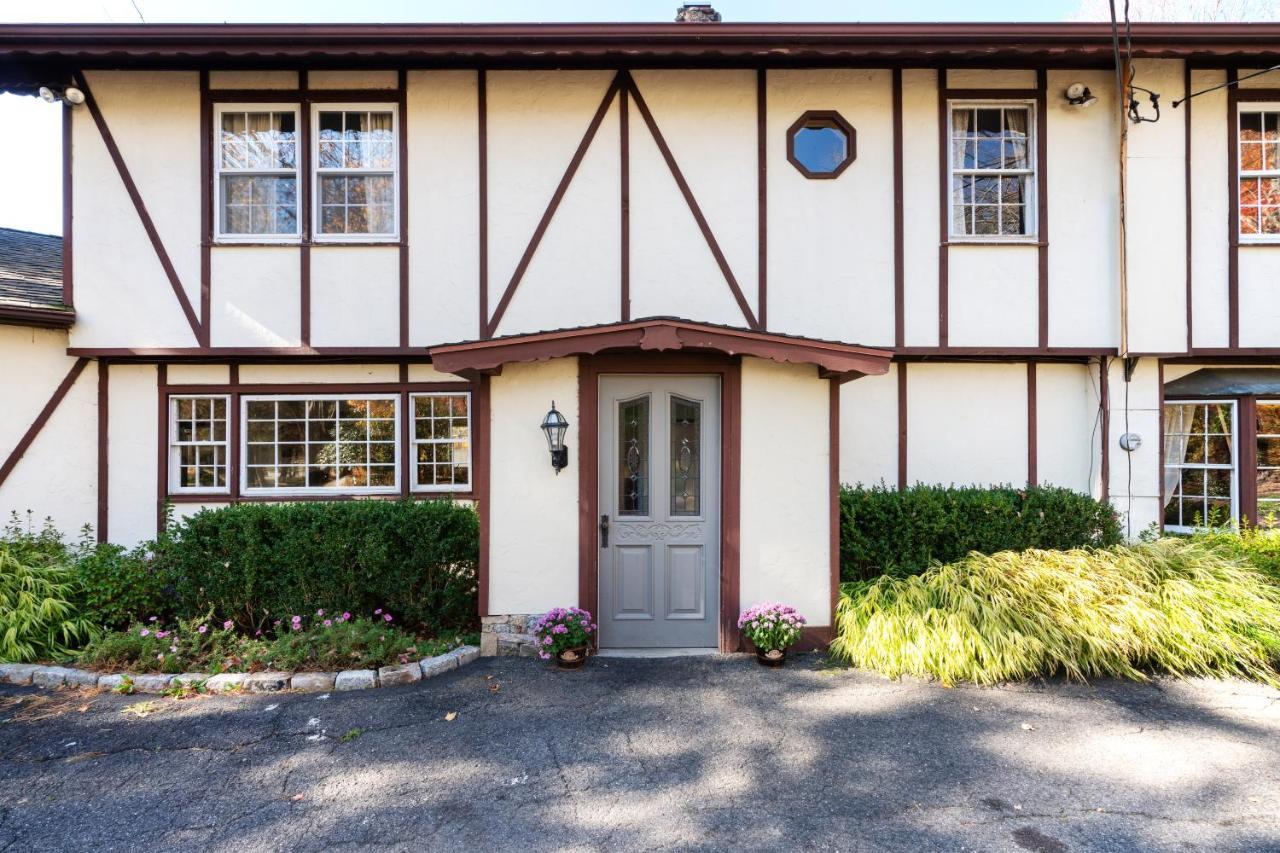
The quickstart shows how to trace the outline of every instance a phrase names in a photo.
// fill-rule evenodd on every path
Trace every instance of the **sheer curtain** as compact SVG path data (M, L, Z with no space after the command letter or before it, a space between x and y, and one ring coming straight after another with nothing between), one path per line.
M1185 462L1189 436L1197 408L1196 404L1168 404L1164 409L1164 480L1164 506L1168 506L1173 499L1180 480L1181 470L1169 465L1179 465Z

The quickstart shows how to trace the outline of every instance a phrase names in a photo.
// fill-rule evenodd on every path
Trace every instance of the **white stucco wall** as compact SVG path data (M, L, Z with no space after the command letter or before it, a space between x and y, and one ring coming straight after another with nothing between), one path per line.
M11 513L17 512L25 525L28 509L37 528L48 518L68 537L74 539L84 524L96 524L97 444L97 365L90 362L0 488L0 527L9 523ZM0 326L0 388L0 463L6 460L76 361L66 356L67 334L63 331L41 330L10 326Z
M1239 343L1240 347L1275 347L1280 341L1280 301L1277 297L1276 287L1280 277L1280 248L1272 245L1255 246L1241 245L1239 249Z
M109 382L108 507L109 537L111 541L129 546L154 537L157 532L157 457L159 437L157 418L158 396L156 367L152 365L118 365L111 365Z
M490 614L522 614L544 612L554 607L573 605L578 599L578 479L575 468L580 439L576 425L581 423L577 400L578 365L576 359L558 359L547 362L506 365L501 375L491 378L490 465L489 610ZM558 475L551 469L545 439L539 426L553 399L571 425L565 441L570 448L570 467Z
M1039 484L1066 487L1081 493L1097 494L1100 472L1100 397L1097 389L1096 368L1091 365L1042 363L1036 366L1037 400L1037 471Z
M218 246L211 251L211 343L215 346L281 347L299 345L301 332L300 257L297 247L240 247Z
M278 364L243 364L239 369L240 382L246 384L285 384L308 383L353 384L362 383L389 383L398 381L398 367L394 364L330 364L324 365L293 363Z
M890 487L897 486L898 420L897 365L892 365L888 373L878 376L866 376L840 386L840 480L842 484L872 486L882 483Z
M311 343L316 346L380 346L395 345L399 339L399 249L395 247L317 247L311 249Z
M937 70L903 69L903 177L904 317L905 343L910 346L936 346L939 342L939 256L938 233L939 178L937 174L938 152L938 117Z
M1140 359L1129 383L1124 382L1124 360L1112 359L1109 377L1110 411L1109 447L1110 459L1110 500L1121 516L1124 533L1135 537L1160 518L1160 425L1158 368L1155 359ZM1119 439L1126 431L1141 435L1142 443L1139 449L1131 453L1120 449Z
M1183 107L1191 110L1192 134L1192 180L1191 195L1192 228L1193 342L1196 347L1225 347L1229 345L1228 281L1228 256L1230 249L1226 227L1228 198L1227 101L1225 89L1200 95ZM1197 92L1225 82L1225 71L1193 70L1191 77L1192 89Z
M812 626L830 625L830 525L829 380L819 379L815 367L744 358L742 368L741 521L740 601L743 608L762 601L783 601L796 607Z
M1036 346L1038 339L1038 256L1035 246L1003 245L955 244L949 248L949 310L948 325L950 346Z

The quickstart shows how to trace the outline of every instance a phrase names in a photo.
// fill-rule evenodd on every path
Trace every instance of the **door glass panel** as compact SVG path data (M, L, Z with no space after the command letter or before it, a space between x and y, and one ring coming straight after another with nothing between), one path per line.
M672 516L695 516L701 514L701 403L672 396L670 413L671 467L670 487L671 495L670 512Z
M649 514L650 414L649 397L644 397L618 403L618 489L618 515L623 516L643 516Z

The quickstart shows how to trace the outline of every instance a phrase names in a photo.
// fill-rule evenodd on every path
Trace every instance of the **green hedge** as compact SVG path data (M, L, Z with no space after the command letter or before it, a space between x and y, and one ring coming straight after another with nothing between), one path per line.
M355 501L281 504L244 504L202 511L172 526L155 548L154 566L171 588L174 614L185 618L207 613L234 620L241 628L256 630L276 619L322 610L368 615L378 608L391 611L400 622L432 634L464 629L477 620L478 519L472 508L445 501ZM138 620L155 614L134 614Z
M845 487L841 494L841 577L844 582L868 580L883 574L907 575L922 572L935 562L949 563L975 551L985 554L1030 548L1057 549L1114 545L1122 539L1118 517L1109 505L1064 488L966 487L919 485L901 491L881 485L873 488Z

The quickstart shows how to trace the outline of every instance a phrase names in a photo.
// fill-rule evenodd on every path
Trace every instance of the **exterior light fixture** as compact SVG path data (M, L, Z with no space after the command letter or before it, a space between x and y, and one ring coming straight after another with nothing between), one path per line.
M1093 105L1097 100L1096 96L1093 96L1089 88L1082 83L1077 82L1070 85L1066 90L1064 94L1068 104L1073 107L1077 107L1084 108Z
M557 474L568 465L568 450L564 443L564 437L569 425L567 420L556 408L553 400L552 406L542 422L541 427L546 437L551 457L551 463Z
M39 96L45 103L54 104L61 101L69 105L78 105L83 103L85 99L83 91L75 87L68 87L62 90L58 90L47 86L41 86L38 91Z

